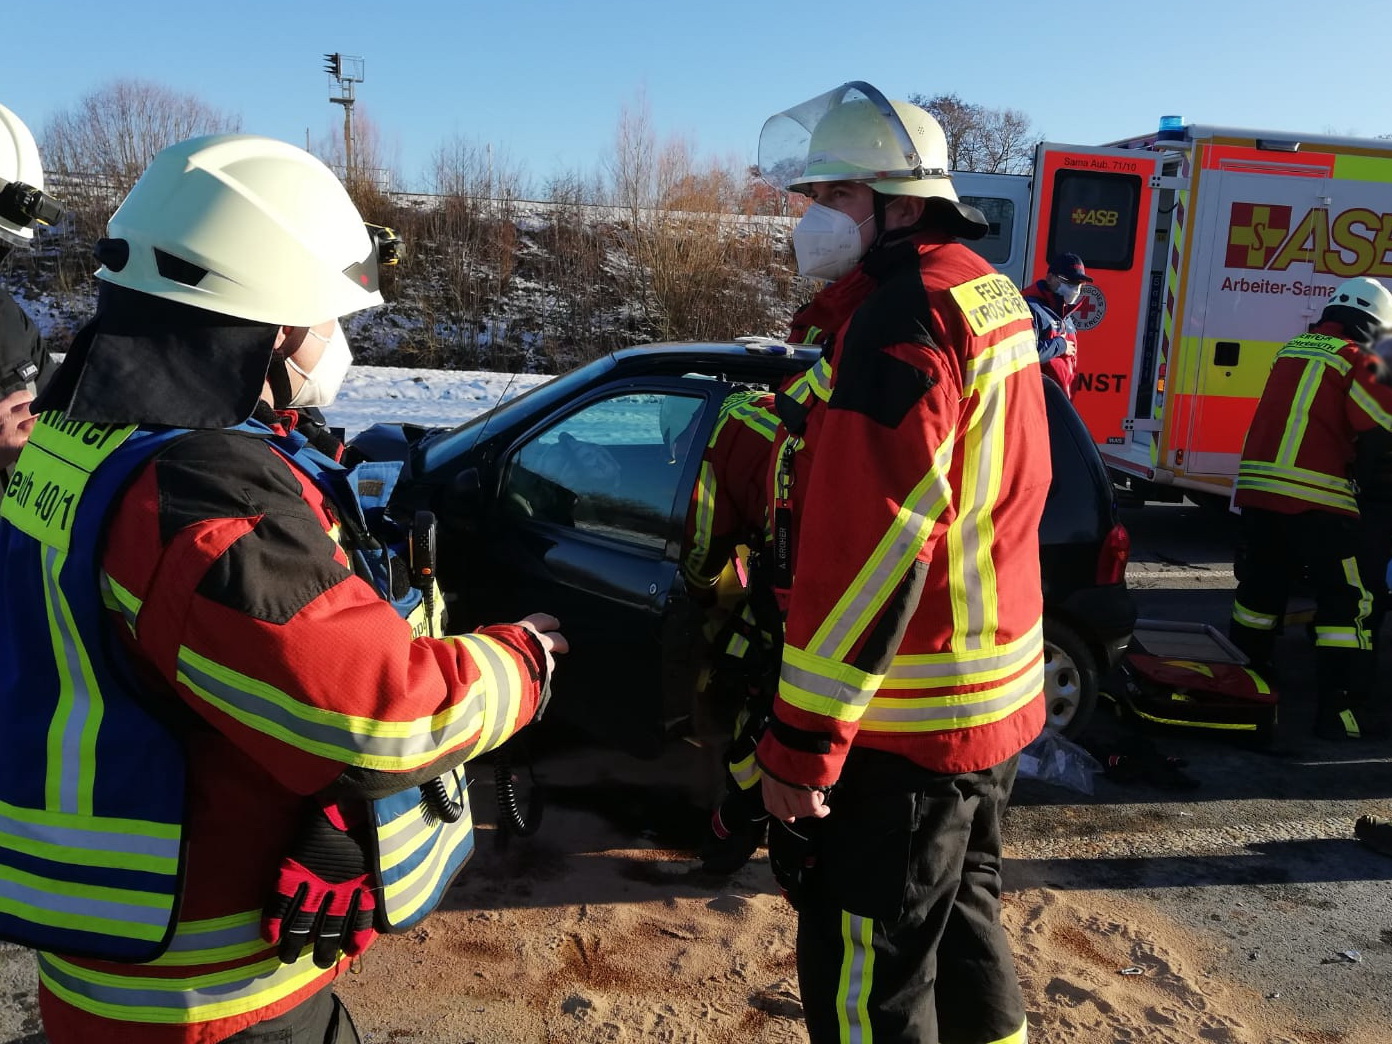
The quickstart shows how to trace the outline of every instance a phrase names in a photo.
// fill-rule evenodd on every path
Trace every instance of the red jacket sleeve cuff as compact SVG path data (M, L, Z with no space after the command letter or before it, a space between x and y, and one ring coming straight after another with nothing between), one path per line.
M518 624L499 624L478 628L476 633L485 635L508 646L514 653L520 665L523 678L531 681L524 703L524 713L518 721L530 721L535 712L548 677L545 651L538 636L531 629Z
M839 780L849 746L833 744L828 753L815 753L796 749L786 744L775 734L776 722L771 723L756 747L756 760L764 772L781 782L791 786L817 789L829 787Z

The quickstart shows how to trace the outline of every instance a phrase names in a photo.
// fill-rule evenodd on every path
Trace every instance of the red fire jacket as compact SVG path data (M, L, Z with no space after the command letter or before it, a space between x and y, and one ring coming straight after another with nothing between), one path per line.
M174 442L143 469L115 510L103 556L104 571L139 607L133 631L113 612L113 625L152 692L187 714L189 796L186 885L175 942L164 958L139 966L63 958L64 986L42 978L40 998L45 1027L53 1044L209 1044L290 1008L332 980L344 966L320 972L308 958L285 966L259 937L261 911L299 821L303 798L330 785L370 787L390 776L425 779L505 738L533 717L546 671L543 651L526 630L511 623L445 639L411 638L411 628L367 583L353 574L335 537L334 509L311 479L260 439L211 430ZM172 990L189 1006L177 1022L117 1021L142 1001L168 1014L159 997Z
M964 245L922 233L915 238L874 252L846 280L870 276L874 286L830 344L829 399L813 396L801 436L781 429L773 474L774 512L791 512L793 549L784 658L774 720L759 746L758 761L772 776L797 786L833 784L852 743L893 752L938 772L966 772L994 766L1020 750L1043 726L1042 602L1037 532L1050 477L1047 424L1030 313L1015 286Z
M745 391L733 393L721 404L719 417L705 451L687 518L687 550L682 563L687 584L696 592L713 587L739 544L756 547L762 546L766 525L766 485L770 453L778 422L771 394Z
M1260 508L1286 514L1317 510L1357 517L1358 509L1350 474L1357 434L1378 427L1392 430L1392 388L1378 380L1384 366L1378 357L1345 338L1342 325L1327 321L1287 343L1277 353L1245 441L1234 500L1236 506Z

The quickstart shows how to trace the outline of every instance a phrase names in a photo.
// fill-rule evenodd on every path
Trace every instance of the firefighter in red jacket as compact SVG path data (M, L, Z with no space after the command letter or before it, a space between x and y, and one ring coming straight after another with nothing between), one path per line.
M782 627L775 611L757 610L759 554L766 541L766 483L772 443L778 424L771 393L743 390L731 393L720 404L718 417L704 451L687 516L682 565L684 581L694 601L708 611L709 663L702 694L707 714L721 734L734 736L723 756L727 794L712 812L711 830L701 849L703 868L712 873L731 873L744 864L763 841L766 817L762 805L752 750L766 715L767 675L775 672ZM699 416L699 399L667 398L662 415L663 435L673 460L685 459ZM741 568L746 589L736 605L721 607L719 591L721 576L732 562ZM742 544L750 554L739 564L737 550Z
M358 1038L331 984L371 940L375 915L420 914L448 883L429 862L444 824L418 812L416 788L503 741L533 717L563 640L548 615L441 638L417 635L360 566L379 557L336 463L295 439L296 408L328 405L352 360L338 317L378 305L378 252L386 240L370 232L332 171L297 147L256 136L226 135L191 140L161 152L113 216L99 248L100 304L40 399L37 432L20 458L0 522L0 567L6 587L48 569L35 612L0 611L0 647L33 637L22 665L0 656L0 728L29 729L53 688L53 743L30 745L48 792L0 770L0 785L38 803L46 845L0 843L0 915L15 915L10 887L28 882L23 902L60 911L28 926L75 941L38 944L43 1024L52 1044L208 1044L223 1040L353 1044ZM60 513L27 496L28 477L48 475L69 498ZM388 837L380 814L383 796L406 799L402 833ZM149 945L129 962L89 955L136 945L123 921ZM118 458L133 462L123 486L102 485ZM69 521L94 527L90 543L66 542ZM109 886L34 888L40 877ZM144 805L149 816L117 818L112 810ZM122 763L122 746L153 744ZM146 456L118 456L142 444L157 447ZM79 845L114 853L96 862ZM110 735L122 723L140 734Z
M1076 327L1072 318L1080 303L1083 284L1095 281L1086 272L1081 258L1076 253L1061 253L1051 260L1045 277L1021 292L1030 309L1035 330L1042 373L1059 384L1070 399L1077 368L1078 345Z
M1260 672L1271 673L1275 637L1285 611L1293 570L1303 568L1316 597L1315 633L1318 700L1314 733L1326 739L1364 739L1388 734L1387 716L1371 704L1372 641L1366 625L1372 603L1367 585L1384 583L1383 577L1362 577L1358 566L1360 516L1351 475L1358 434L1376 428L1392 429L1392 389L1386 382L1385 365L1370 349L1392 329L1392 292L1371 277L1354 277L1337 288L1313 328L1278 350L1244 445L1234 502L1242 511L1242 551L1229 634Z
M768 120L760 142L760 169L814 200L792 237L802 274L866 286L864 299L830 337L825 395L812 393L801 415L786 416L775 447L771 518L774 567L787 610L782 670L772 720L758 748L766 807L781 829L770 832L770 860L797 911L800 993L811 1041L952 1041L967 1044L1018 1044L1026 1039L1025 1010L1000 918L1001 820L1020 752L1043 727L1042 605L1037 530L1050 478L1047 425L1030 313L1014 285L956 239L982 237L987 227L979 211L959 203L949 178L943 132L928 113L855 81Z

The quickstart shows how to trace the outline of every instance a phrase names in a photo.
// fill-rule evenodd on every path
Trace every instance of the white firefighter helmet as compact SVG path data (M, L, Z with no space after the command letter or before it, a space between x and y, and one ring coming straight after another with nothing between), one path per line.
M378 287L378 246L338 178L318 159L294 145L260 136L227 134L196 138L168 147L158 153L107 224L107 238L98 245L99 279L137 291L217 313L269 324L308 327L383 303Z
M42 196L43 176L39 152L33 136L25 124L8 108L0 105L0 241L23 245L33 238L34 216L26 205L29 190L36 191Z
M773 186L806 194L811 184L839 181L868 182L877 193L958 199L949 175L946 139L937 121L926 110L907 102L887 100L875 87L861 81L852 81L768 119L760 135L759 172Z
M1379 281L1364 275L1347 280L1335 289L1327 305L1351 308L1362 312L1371 317L1383 333L1392 332L1392 293Z

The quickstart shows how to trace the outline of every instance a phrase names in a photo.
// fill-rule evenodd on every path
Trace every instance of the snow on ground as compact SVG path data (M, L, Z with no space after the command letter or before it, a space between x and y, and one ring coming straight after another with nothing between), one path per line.
M435 370L394 367L355 366L350 369L336 402L324 411L330 424L345 428L348 437L378 422L404 422L427 426L455 426L551 378L547 375Z

